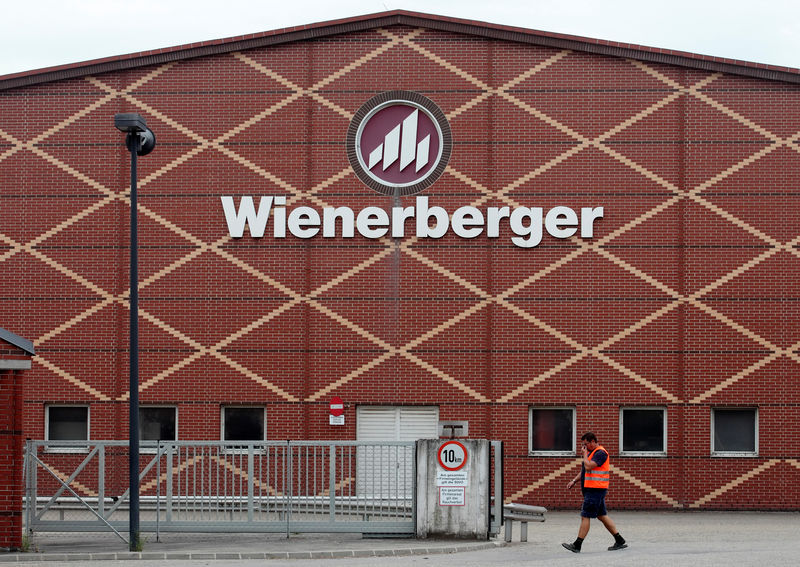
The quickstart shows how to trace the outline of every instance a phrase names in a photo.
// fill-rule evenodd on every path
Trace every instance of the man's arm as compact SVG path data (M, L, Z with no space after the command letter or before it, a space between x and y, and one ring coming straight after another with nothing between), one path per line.
M576 476L575 478L574 478L568 483L567 488L570 489L580 480L580 471Z
M590 470L598 465L593 461L588 461L587 458L588 454L586 448L582 446L582 454L583 464L586 470ZM573 487L576 483L580 481L581 475L580 470L577 475L568 483L567 488L569 489ZM587 462L592 463L590 466L587 466Z
M595 458L599 458L600 462L598 462L593 459L588 459L587 452L585 448L583 450L583 464L586 470L588 471L599 466L604 463L608 456L604 451L598 450L595 454Z

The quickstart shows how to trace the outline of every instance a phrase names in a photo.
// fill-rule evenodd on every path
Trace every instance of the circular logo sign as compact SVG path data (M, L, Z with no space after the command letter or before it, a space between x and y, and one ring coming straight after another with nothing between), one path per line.
M463 444L457 441L449 441L440 446L437 456L440 466L446 470L451 471L456 471L464 467L467 461L467 451Z
M410 195L420 192L432 184L440 177L448 163L452 147L450 127L444 114L434 102L420 94L406 91L391 91L377 95L365 103L354 115L347 133L347 148L348 158L354 171L361 181L377 192L388 195Z

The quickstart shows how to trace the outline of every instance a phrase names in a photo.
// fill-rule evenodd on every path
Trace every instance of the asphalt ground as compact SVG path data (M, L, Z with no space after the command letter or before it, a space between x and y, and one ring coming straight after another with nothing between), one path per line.
M157 542L154 534L147 534L143 553L127 558L127 547L114 534L37 534L33 539L31 552L22 554L0 554L0 565L21 562L31 565L99 566L178 567L204 565L215 567L267 565L314 566L358 566L377 565L384 567L407 565L474 567L493 565L598 565L601 561L604 566L674 566L761 565L765 567L800 564L800 513L713 512L611 512L611 516L630 545L627 550L607 552L613 540L600 523L595 521L579 555L561 548L561 543L575 540L579 519L576 512L547 512L547 522L528 524L528 543L519 543L519 529L514 529L513 543L505 544L502 533L491 542L440 540L392 539L367 539L347 534L293 534L288 538L279 534L162 534Z

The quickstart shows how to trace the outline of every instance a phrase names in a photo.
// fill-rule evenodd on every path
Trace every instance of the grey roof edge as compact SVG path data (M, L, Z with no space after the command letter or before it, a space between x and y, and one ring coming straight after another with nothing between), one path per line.
M535 30L401 10L365 15L271 31L104 58L0 76L0 91L50 82L81 78L87 76L195 58L318 38L394 25L408 25L476 36L639 60L794 84L800 83L800 69L742 61L664 49Z
M0 328L0 339L9 343L24 351L31 356L35 355L34 346L32 342L17 335L5 329Z

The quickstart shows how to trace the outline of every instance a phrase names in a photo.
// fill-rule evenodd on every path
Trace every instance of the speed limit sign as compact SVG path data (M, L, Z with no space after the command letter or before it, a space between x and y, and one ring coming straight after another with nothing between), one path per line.
M441 467L449 471L456 471L462 468L466 464L468 455L467 450L464 445L457 441L447 441L438 449L438 461Z

